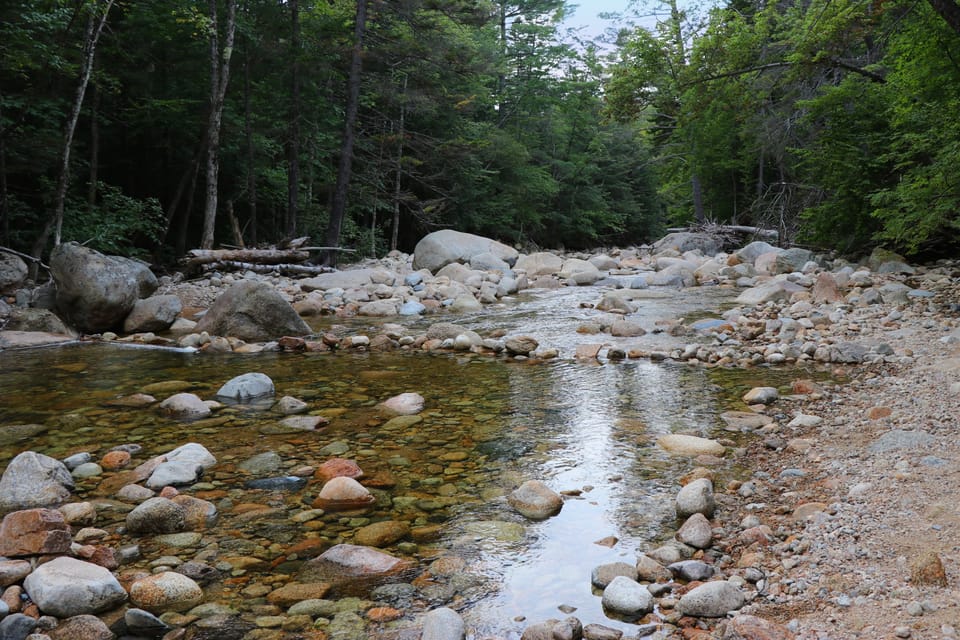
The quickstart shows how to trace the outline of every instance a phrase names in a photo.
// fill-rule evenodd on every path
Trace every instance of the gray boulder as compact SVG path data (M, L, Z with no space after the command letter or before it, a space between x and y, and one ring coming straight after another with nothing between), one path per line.
M11 294L16 290L23 286L27 278L28 272L28 268L25 262L17 256L0 250L0 294Z
M311 329L299 316L290 304L271 286L263 282L244 280L233 285L217 299L194 329L198 334L205 331L212 335L235 337L247 341L265 341L287 336L302 336L310 333Z
M455 262L469 263L474 256L489 253L510 265L517 261L519 254L515 249L492 239L448 229L444 229L429 234L419 241L414 249L413 270L428 269L432 274L447 264Z
M672 250L682 254L688 251L697 251L706 256L712 256L719 252L722 248L716 237L705 233L683 232L675 232L665 236L653 245L653 254L659 254Z
M745 596L740 589L728 581L722 580L704 584L696 587L682 596L676 608L685 616L702 617L724 617L728 612L737 610L743 607L745 603Z
M275 388L273 381L266 375L257 371L236 376L223 385L217 392L218 398L227 399L236 402L245 402L258 398L274 396Z
M63 463L51 457L31 451L26 451L16 456L9 464L0 479L0 512L5 512L42 507L56 507L67 501L74 486L74 481L69 471Z
M127 600L127 593L110 571L101 566L68 557L62 556L41 565L24 580L24 588L32 601L36 603L43 613L63 618L87 614L92 614L111 609Z
M4 327L5 331L41 332L64 335L74 335L73 331L56 315L51 310L35 308L12 308Z
M777 252L780 250L766 242L760 241L754 241L737 251L735 254L742 262L752 264L761 255L772 252Z
M686 518L696 513L700 513L708 518L712 516L716 507L713 489L713 483L708 478L700 478L685 485L678 493L675 504L677 516L681 518Z
M521 640L582 640L584 630L581 622L576 618L571 616L563 620L550 619L539 623L534 624L526 628L521 636Z
M651 612L654 606L653 596L647 588L626 576L617 576L604 589L602 597L602 604L605 609L621 615L634 616L645 614Z
M548 252L537 252L531 254L520 256L516 264L516 270L524 272L530 279L542 275L551 275L558 274L563 267L563 258L555 254Z
M183 507L170 499L162 497L153 497L143 502L126 515L126 527L129 532L134 534L147 533L154 533L163 534L183 531L186 527L186 513Z
M182 311L182 303L176 295L161 295L138 300L131 311L124 320L123 328L124 332L130 333L162 331L168 329L174 322Z
M143 293L156 288L156 279L145 264L133 260L105 255L72 242L59 245L53 250L50 260L50 271L57 288L56 304L61 316L78 329L85 332L99 332L119 327Z
M373 283L373 277L374 269L353 269L349 270L339 271L320 275L300 281L300 289L306 292L317 290L348 289L361 288Z

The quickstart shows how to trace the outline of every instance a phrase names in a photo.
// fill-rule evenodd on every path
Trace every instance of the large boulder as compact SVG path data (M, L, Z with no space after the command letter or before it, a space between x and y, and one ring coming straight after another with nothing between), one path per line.
M41 332L69 336L75 333L65 325L63 321L50 310L37 308L13 308L10 313L4 326L4 331Z
M69 471L63 463L51 457L31 451L26 451L16 456L9 464L0 479L0 512L5 512L42 507L56 507L67 501L74 486L74 481Z
M322 582L331 584L335 588L347 586L353 590L362 585L372 585L378 582L394 579L410 568L409 562L370 547L347 544L339 544L332 547L319 556L306 562L301 568L297 578L303 582Z
M300 281L300 289L306 292L318 290L362 288L373 283L374 269L353 269L317 275L314 277L306 279Z
M675 232L665 236L653 245L653 254L659 254L672 250L680 254L690 251L699 251L702 255L711 256L719 252L722 248L716 237L706 233L686 232Z
M24 588L32 601L36 603L41 612L63 618L86 614L92 614L111 609L127 600L127 593L109 570L98 565L63 556L41 565L24 580Z
M56 304L61 316L79 330L92 333L104 331L119 327L133 308L137 300L156 288L156 279L146 265L137 261L103 254L70 241L53 249L50 260L50 271L57 288Z
M310 333L311 329L299 316L290 304L271 286L263 282L244 280L233 285L217 299L194 329L198 333L207 332L212 335L229 336L252 342L272 340L285 336L302 336Z
M414 249L413 270L428 269L432 274L447 264L455 262L469 263L475 255L489 253L512 266L517 260L519 255L516 250L497 241L484 237L452 230L444 229L429 234L419 241Z
M11 294L25 283L28 273L28 266L17 256L0 250L0 294Z

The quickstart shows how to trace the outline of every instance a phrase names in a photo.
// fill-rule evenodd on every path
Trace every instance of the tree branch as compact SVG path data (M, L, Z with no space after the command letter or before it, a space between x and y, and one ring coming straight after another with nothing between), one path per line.
M690 86L695 84L744 75L750 73L781 68L787 68L804 64L818 64L826 66L824 63L799 63L783 61L754 66L702 78L695 82L687 83L682 86ZM846 62L836 57L832 57L827 60L834 66L839 67L856 74L862 75L878 83L885 83L886 81L884 76L878 73L870 71Z

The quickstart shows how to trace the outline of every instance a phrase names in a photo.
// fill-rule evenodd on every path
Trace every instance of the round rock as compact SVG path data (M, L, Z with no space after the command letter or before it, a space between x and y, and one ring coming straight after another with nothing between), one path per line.
M684 594L679 601L677 608L682 615L696 617L724 617L728 612L740 609L745 603L745 597L742 591L730 582L723 580L719 580L701 585Z
M636 616L648 613L653 610L654 602L653 597L646 587L625 576L616 576L603 591L602 604L605 609L618 614L630 616Z
M132 604L151 613L160 613L170 611L182 612L192 608L203 602L203 592L201 588L195 581L184 575L173 572L163 572L155 575L148 576L134 582L130 587L130 599Z
M114 576L104 567L65 556L61 556L40 566L24 580L24 588L32 601L36 603L43 613L63 618L86 614L93 614L113 608L126 600L127 594Z
M700 478L689 483L680 490L676 498L676 512L678 517L685 518L697 513L702 514L707 517L712 517L716 506L713 490L713 482L706 478Z
M243 374L231 379L218 390L216 395L220 398L241 403L264 397L274 396L275 390L274 383L267 375L257 372Z
M538 520L550 517L560 512L563 505L562 497L538 480L528 480L515 490L508 497L508 502L517 512L528 518Z

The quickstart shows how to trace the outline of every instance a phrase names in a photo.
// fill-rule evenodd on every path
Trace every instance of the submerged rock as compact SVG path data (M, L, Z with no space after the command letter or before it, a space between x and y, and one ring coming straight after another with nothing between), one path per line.
M525 482L508 496L508 502L518 513L532 519L544 519L555 515L561 511L563 504L562 497L538 480L530 480Z

